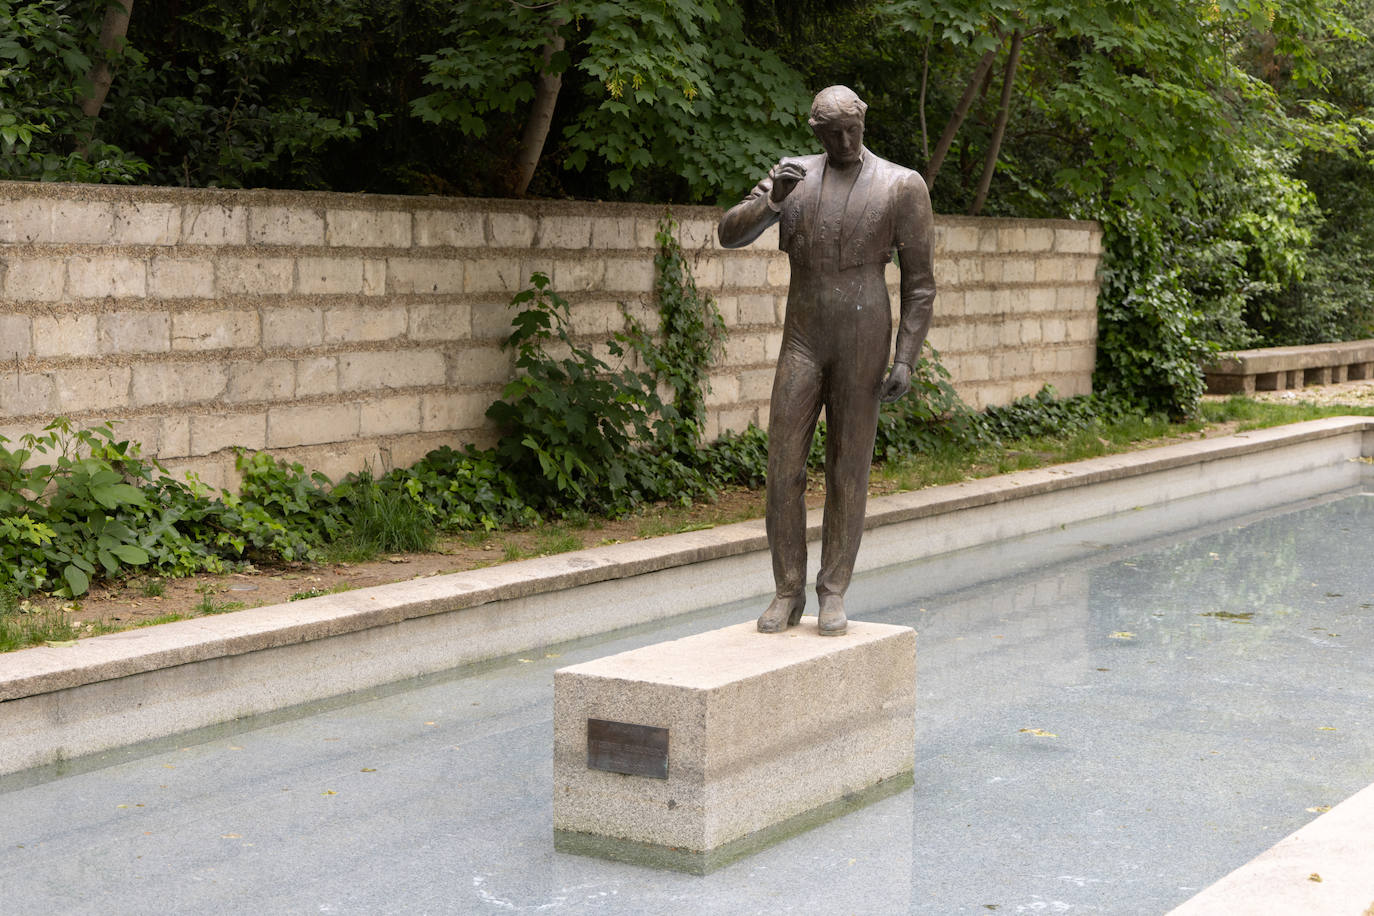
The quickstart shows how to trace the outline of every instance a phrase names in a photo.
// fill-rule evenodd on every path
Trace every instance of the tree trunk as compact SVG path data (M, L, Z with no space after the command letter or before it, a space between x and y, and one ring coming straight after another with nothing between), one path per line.
M923 67L919 103L919 115L922 143L922 155L929 162L930 155L926 117L926 104L928 84L930 39L928 39L923 50Z
M946 125L927 166L925 180L928 187L932 188L936 177L958 130L971 106L979 86L994 62L996 48L985 53L978 63L959 102Z
M113 74L109 59L123 49L134 0L107 0L108 4L102 24L98 42L98 57L88 75L88 79L92 85L91 95L81 100L81 110L87 118L97 118L112 82Z
M1009 115L1014 79L1019 60L1019 55L1022 42L1022 33L1018 30L1013 33L1008 58L1006 62L1000 104L975 199L968 214L974 216L978 215L986 200L995 168Z
M515 196L522 196L526 193L543 150L552 119L557 99L561 89L562 73L553 73L549 71L553 57L565 49L565 37L556 30L563 24L556 21L552 27L549 42L543 47L543 66L536 84L536 94L528 117L523 130L516 158L516 171L512 188Z

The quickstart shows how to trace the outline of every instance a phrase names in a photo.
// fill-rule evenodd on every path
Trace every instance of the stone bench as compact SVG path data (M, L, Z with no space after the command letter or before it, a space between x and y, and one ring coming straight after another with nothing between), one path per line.
M1253 349L1229 353L1204 366L1207 392L1213 394L1254 393L1258 391L1279 391L1347 381L1374 379L1374 338L1354 341Z

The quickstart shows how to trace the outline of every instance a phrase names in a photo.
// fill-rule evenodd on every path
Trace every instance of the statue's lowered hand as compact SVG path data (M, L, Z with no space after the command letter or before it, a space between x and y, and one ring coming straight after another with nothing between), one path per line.
M885 403L891 403L901 398L910 388L910 367L904 363L898 362L893 364L883 384L880 395L881 401Z

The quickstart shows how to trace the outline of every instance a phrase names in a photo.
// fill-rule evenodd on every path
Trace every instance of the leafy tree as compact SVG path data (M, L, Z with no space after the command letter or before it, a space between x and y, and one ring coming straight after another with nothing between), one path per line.
M425 80L437 89L413 103L414 113L432 122L452 122L469 137L490 136L494 122L506 121L540 97L535 84L548 75L577 76L576 87L563 87L560 101L574 89L556 158L573 170L598 169L612 190L635 197L665 187L674 198L737 197L783 152L805 141L804 113L811 97L797 75L776 55L746 42L743 15L735 4L714 0L665 4L651 0L619 4L571 0L532 9L506 0L478 0L462 7L446 34L455 44L424 58L431 68ZM508 158L504 186L518 192L524 177Z
M1306 113L1319 129L1310 131L1288 173L1312 191L1321 214L1304 272L1278 291L1261 298L1246 319L1264 344L1295 344L1374 336L1374 304L1368 293L1374 281L1374 125L1374 50L1367 37L1374 35L1374 1L1354 0L1345 6L1357 33L1329 43L1323 50L1321 61L1331 74L1323 85L1304 84L1292 78L1285 58L1263 43L1251 47L1249 67L1273 85L1286 107Z
M89 139L90 118L82 111L82 103L95 92L90 78L93 56L109 65L93 32L105 8L104 2L53 0L26 2L0 0L0 178L15 180L71 180L128 183L148 172L145 164L116 146Z
M315 5L308 16L286 0L205 0L180 6L142 5L130 24L131 59L115 83L100 131L139 153L150 165L150 179L159 184L234 187L256 184L297 187L326 187L327 156L377 127L378 117L330 85L332 74L345 69L357 44L340 40L341 36L357 37L374 23L373 5L357 0Z

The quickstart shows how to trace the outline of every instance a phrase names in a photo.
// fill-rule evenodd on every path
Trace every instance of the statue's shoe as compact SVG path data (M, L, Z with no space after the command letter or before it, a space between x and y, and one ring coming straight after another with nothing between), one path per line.
M818 619L818 632L824 636L837 636L846 633L848 623L845 611L843 596L836 594L821 594L820 599L820 607Z
M775 597L763 614L758 618L757 627L759 632L766 633L784 632L789 626L794 626L799 623L805 603L805 595L785 597L781 596Z

